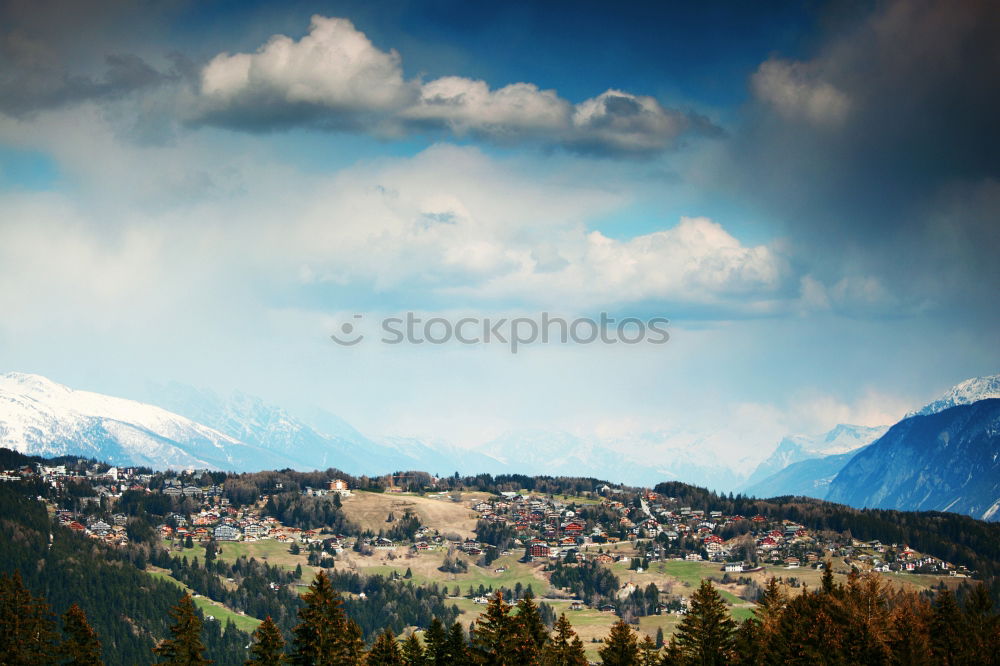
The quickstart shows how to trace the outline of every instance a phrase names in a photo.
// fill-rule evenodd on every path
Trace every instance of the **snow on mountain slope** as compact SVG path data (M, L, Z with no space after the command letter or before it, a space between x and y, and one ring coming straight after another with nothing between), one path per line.
M1000 398L1000 374L988 376L972 378L964 381L953 387L941 397L925 406L919 410L908 413L905 418L920 415L928 415L937 413L955 406L971 404L985 399Z
M858 507L869 507L916 511L934 510L962 513L984 520L998 520L997 507L1000 502L1000 399L985 399L923 415L911 416L894 425L883 437L851 458L832 481L826 499Z
M251 465L280 464L281 458L264 449L250 445L186 418L147 404L85 391L77 391L37 375L21 373L0 374L0 445L28 454L49 456L73 454L97 457L118 464L139 464L160 467L204 467L224 469L245 469Z
M267 404L260 398L237 392L224 399L213 392L175 383L165 385L152 385L147 390L147 399L244 442L266 448L287 458L286 466L301 470L324 469L332 466L352 474L384 474L399 470L419 470L451 474L455 472L473 474L489 470L497 461L481 454L440 443L429 443L411 438L391 438L373 439L365 436L338 416L317 408L299 409L300 417L281 407Z
M722 458L711 451L711 444L690 433L650 432L615 438L584 437L565 432L526 429L507 432L477 449L483 453L501 462L503 467L486 469L495 473L515 473L588 477L649 487L663 481L679 480L723 491L729 490L742 478L737 471L739 463Z
M764 486L764 482L791 465L808 460L843 454L858 450L879 438L887 431L888 426L869 427L845 424L840 424L829 431L817 436L794 435L783 438L769 458L760 463L740 489L747 491L752 487L755 493L769 493ZM776 491L771 496L785 493Z

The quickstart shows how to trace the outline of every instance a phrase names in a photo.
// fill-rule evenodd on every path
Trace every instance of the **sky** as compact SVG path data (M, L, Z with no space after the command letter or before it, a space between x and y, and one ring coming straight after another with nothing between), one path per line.
M472 447L510 431L538 429L626 443L653 432L698 443L708 455L734 460L766 456L784 433L818 434L840 423L888 425L963 379L1000 372L1000 261L1000 85L999 6L991 2L935 2L675 3L504 2L158 2L0 1L0 370L39 373L73 387L136 396L151 383L179 382L226 393L237 389L289 407L321 406L370 435L408 436ZM502 344L381 344L377 322L407 312L426 318L636 317L669 319L667 344L528 344L515 353ZM346 323L366 337L353 347L331 341Z

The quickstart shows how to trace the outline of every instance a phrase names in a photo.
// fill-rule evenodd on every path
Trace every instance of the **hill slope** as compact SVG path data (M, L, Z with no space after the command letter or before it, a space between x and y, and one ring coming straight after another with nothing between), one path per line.
M853 452L808 459L793 463L757 483L748 486L741 492L757 497L774 497L790 495L825 499L832 481L840 471L858 452Z
M1000 520L1000 399L986 399L972 404L955 406L936 413L912 416L896 424L880 439L853 457L832 482L826 499L859 507L874 507L917 511L934 510L962 513L985 520Z

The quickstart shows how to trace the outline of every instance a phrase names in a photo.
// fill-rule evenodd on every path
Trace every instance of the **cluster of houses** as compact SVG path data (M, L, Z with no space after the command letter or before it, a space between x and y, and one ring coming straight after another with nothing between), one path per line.
M262 515L256 504L244 507L234 507L222 494L222 488L214 485L206 488L184 485L176 480L169 480L160 491L164 494L179 495L199 499L203 506L198 512L189 516L173 514L162 524L158 526L161 536L168 539L175 538L185 539L190 536L193 541L203 542L212 540L222 542L244 541L249 542L271 539L286 543L299 542L307 544L324 541L315 530L305 530L284 526L276 518ZM339 478L330 482L327 489L323 489L323 493L335 492L344 495L350 494L347 482ZM314 493L313 489L308 489L310 495Z
M835 556L844 558L845 563L863 570L968 575L967 571L931 556L921 555L904 545L883 546L877 542L863 542L825 533L821 534L792 521L775 519L762 516L724 515L722 511L699 509L681 505L676 499L648 491L641 493L638 502L620 490L604 486L595 489L593 496L599 497L602 511L593 513L602 517L602 522L583 517L588 512L549 497L508 492L493 500L480 502L473 507L484 520L510 525L516 536L514 547L523 547L527 559L561 559L570 555L611 563L622 557L603 552L594 553L593 545L613 544L623 539L649 542L646 553L651 559L682 558L689 561L715 561L726 573L746 573L760 570L764 564L792 569L806 566L820 568L825 560Z
M75 512L67 510L57 510L55 514L56 518L61 525L79 533L85 534L91 538L104 541L110 545L126 545L129 541L126 528L128 518L123 514L115 514L109 518L110 523L93 516L84 518Z
M795 568L803 566L820 567L829 556L842 557L846 564L868 571L968 575L969 571L901 545L866 542L815 532L793 522L761 516L723 515L722 511L697 509L647 490L638 496L604 485L589 494L601 511L587 511L588 506L560 501L550 496L505 492L471 506L483 520L509 526L514 536L512 548L523 549L526 559L555 561L571 554L613 563L620 556L594 551L593 545L612 545L623 540L647 542L646 555L653 559L682 558L693 561L716 561L726 573L746 573L766 564ZM315 531L284 527L275 518L262 516L256 503L243 507L233 507L205 471L165 479L157 489L150 488L154 476L132 468L109 467L81 459L74 464L48 465L34 464L0 472L0 481L39 480L57 489L72 483L89 482L96 495L78 499L77 512L59 511L56 516L67 527L112 544L128 544L125 515L108 513L102 517L80 518L83 509L92 502L102 507L101 498L115 499L128 489L194 500L200 507L196 513L170 516L158 529L163 538L190 538L194 541L255 541L265 539L308 544L322 542L324 549L334 552L350 546L343 538L320 537ZM455 546L468 555L477 558L487 546L473 539L449 545L440 533L421 526L411 544L398 544L384 536L363 537L361 545L374 550L390 550L406 545L420 552ZM347 481L335 478L322 488L305 488L302 493L310 496L351 495Z

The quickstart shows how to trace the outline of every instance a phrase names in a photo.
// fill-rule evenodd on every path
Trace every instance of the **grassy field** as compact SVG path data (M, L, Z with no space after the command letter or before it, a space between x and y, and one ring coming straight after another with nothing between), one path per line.
M376 493L361 491L355 491L348 497L342 499L343 512L349 519L362 527L376 533L391 526L385 521L391 512L398 518L408 509L420 518L421 524L447 532L454 532L465 538L473 536L478 514L470 509L469 503L490 496L485 493L462 493L462 502L454 502L448 499L431 498L407 493Z
M601 498L576 496L562 495L556 495L555 498L560 501L567 504L588 505L594 505L598 504L602 501Z
M164 571L159 571L151 569L146 572L151 576L169 582L191 594L195 605L202 611L205 616L212 617L224 626L228 621L232 620L238 629L248 632L253 632L261 622L259 619L235 612L219 603L197 594L192 590L175 579Z
M547 596L551 591L549 584L540 570L541 566L518 562L515 556L505 556L498 559L488 568L478 567L466 558L469 565L469 572L452 574L439 571L446 553L442 551L421 553L413 557L400 557L390 561L387 556L363 557L354 553L347 554L338 560L337 567L354 569L360 573L389 575L393 572L403 575L409 567L414 584L423 584L432 582L447 586L450 591L457 585L464 595L470 586L477 590L479 586L496 588L503 587L514 589L519 582L524 587L531 586L536 596L541 597ZM507 568L504 573L495 573L497 568Z

